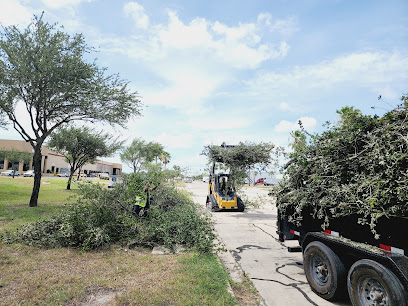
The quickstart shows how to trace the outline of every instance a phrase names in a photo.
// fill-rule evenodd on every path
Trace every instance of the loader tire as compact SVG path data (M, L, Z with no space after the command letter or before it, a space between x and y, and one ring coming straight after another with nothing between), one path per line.
M245 206L241 198L237 198L237 207L239 212L243 212L245 210Z

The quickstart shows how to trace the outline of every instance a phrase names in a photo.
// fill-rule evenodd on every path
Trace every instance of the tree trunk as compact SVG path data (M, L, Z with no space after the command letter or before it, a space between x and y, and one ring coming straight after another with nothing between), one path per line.
M71 189L71 185L72 179L73 174L69 174L71 175L69 176L66 189L69 190Z
M65 189L70 190L71 188L71 184L73 177L74 172L74 168L72 166L70 169L70 175L68 179L67 186L67 188Z
M41 184L41 162L42 160L41 145L37 145L34 149L33 163L34 169L34 181L32 193L29 204L30 207L37 207L39 192Z

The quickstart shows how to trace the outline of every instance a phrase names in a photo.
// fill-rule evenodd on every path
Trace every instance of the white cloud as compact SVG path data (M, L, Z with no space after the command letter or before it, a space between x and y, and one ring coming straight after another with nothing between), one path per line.
M125 14L127 17L131 17L135 23L136 27L139 28L145 29L148 27L149 23L149 18L145 11L144 7L139 4L136 2L129 2L124 5L124 10Z
M377 94L382 96L381 100L383 101L392 100L398 100L401 96L402 93L396 91L388 85L375 87L374 90Z
M201 172L206 168L206 165L208 161L206 156L200 155L199 156L198 154L193 156L181 158L177 158L173 160L170 161L170 165L178 165L187 170L186 172L189 174L193 174Z
M228 26L218 21L213 22L202 18L196 18L185 24L174 11L168 10L168 24L158 24L147 29L148 16L144 13L144 8L138 4L134 2L124 5L125 15L138 16L142 16L143 21L138 25L147 32L138 31L136 36L124 39L102 37L99 43L103 45L106 51L125 54L130 57L145 61L156 61L160 58L164 60L180 52L188 51L188 54L194 54L194 60L199 63L203 61L214 61L230 68L243 69L255 69L265 61L285 57L289 49L289 45L284 41L279 41L272 43L262 41L263 26L258 23L241 23L236 26Z
M263 33L266 27L265 22L240 23L235 26L229 26L218 21L211 21L204 18L196 18L184 23L179 17L176 12L169 10L167 23L148 25L149 20L143 7L135 2L129 2L124 7L125 14L141 22L137 31L134 36L123 38L116 38L103 37L95 43L101 46L103 51L127 56L149 66L149 70L155 74L161 81L161 85L142 89L143 101L148 104L156 104L179 109L189 114L197 113L204 105L204 101L225 85L232 82L234 73L238 70L256 69L264 62L286 56L290 46L284 41L277 41L273 43L263 40Z
M0 23L4 26L17 25L17 24L25 26L29 24L33 15L34 11L30 8L22 4L21 1L15 0L0 0Z
M191 148L194 139L193 135L188 133L184 133L179 135L170 135L166 133L162 133L156 137L156 141L160 143L166 147L167 148Z
M286 102L281 102L278 107L279 109L283 111L287 111L291 112L295 111L293 107L292 107Z
M278 32L281 34L286 35L290 35L297 31L298 31L297 21L295 17L290 17L286 19L281 19L273 20L272 14L268 13L262 13L258 15L258 23L262 24L263 23L268 27L271 32Z
M301 121L303 125L304 128L308 131L312 131L315 129L316 125L316 119L311 117L302 117L297 120L298 121L292 122L284 120L280 121L273 129L277 132L289 132L300 129L298 122Z
M188 120L187 123L190 127L197 129L206 131L213 130L218 130L222 129L224 131L229 129L233 129L240 128L250 125L250 120L243 118L238 118L235 116L230 116L233 118L227 117L226 119L224 114L214 114L216 113L205 116L200 116L196 118Z
M58 9L74 7L84 2L88 2L88 3L93 1L95 0L41 0L43 4L52 9Z
M316 92L330 89L334 86L338 86L343 83L357 84L374 89L385 83L394 83L399 80L403 80L408 78L408 56L397 52L365 52L345 55L331 60L324 61L314 65L298 66L284 73L269 72L258 75L255 79L248 82L249 87L253 93L260 95L273 92L300 92L304 95L311 92Z

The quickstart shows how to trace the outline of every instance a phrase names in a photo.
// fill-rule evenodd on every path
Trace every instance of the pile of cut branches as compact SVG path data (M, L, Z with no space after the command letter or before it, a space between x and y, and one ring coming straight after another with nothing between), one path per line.
M290 160L287 164L284 178L273 192L277 199L277 206L281 214L288 216L290 222L300 224L302 219L302 212L311 211L314 217L323 221L323 227L328 227L330 219L353 214L358 215L360 224L369 224L374 234L378 238L375 228L379 218L400 217L408 219L408 97L402 96L402 105L387 113L382 117L364 115L351 107L347 107L338 112L342 117L338 124L329 126L327 130L320 135L308 135L304 130L301 138L304 142L295 141L294 152L290 154Z

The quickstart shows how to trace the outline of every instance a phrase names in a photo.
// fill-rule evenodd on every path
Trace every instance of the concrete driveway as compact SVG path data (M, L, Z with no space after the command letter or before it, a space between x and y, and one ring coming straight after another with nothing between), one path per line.
M267 196L268 190L256 187L248 187L243 189L248 197L262 199L262 206L258 209L248 209L243 212L220 212L212 213L215 223L215 228L222 241L234 257L236 262L251 280L265 301L269 305L351 305L348 301L340 303L332 303L325 300L313 293L308 284L304 273L301 253L287 253L287 244L279 242L276 232L276 221L277 215L275 206L271 202L271 198ZM193 194L194 201L205 206L207 191L207 183L199 182L187 183L186 189ZM295 246L296 242L290 240L291 245Z

